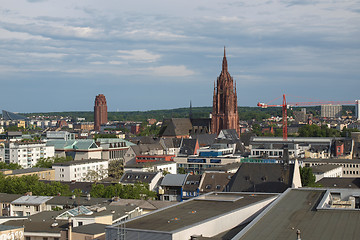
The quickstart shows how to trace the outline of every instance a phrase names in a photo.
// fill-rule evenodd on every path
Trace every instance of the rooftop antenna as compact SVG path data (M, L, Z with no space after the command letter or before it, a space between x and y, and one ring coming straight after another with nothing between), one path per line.
M190 99L190 103L189 114L189 118L192 119L192 103Z

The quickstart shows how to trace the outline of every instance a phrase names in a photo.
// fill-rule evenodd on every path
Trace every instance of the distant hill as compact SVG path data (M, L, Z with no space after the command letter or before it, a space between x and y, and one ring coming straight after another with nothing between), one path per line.
M156 119L160 121L167 118L182 118L189 117L189 108L179 108L175 109L160 110L140 111L109 112L108 113L108 121L144 121L152 118ZM282 116L282 109L280 108L272 107L264 109L257 107L238 107L239 117L240 120L246 120L257 119L259 122L263 119L268 118L272 116ZM37 113L33 113L21 114L29 117L35 115L39 115L53 117L57 117L66 116L75 119L79 117L84 118L88 121L93 121L94 119L93 112L87 111L89 112L83 111L75 112L57 112ZM208 118L212 111L212 107L192 107L192 114L193 118ZM306 107L308 113L314 114L314 116L318 116L320 113L320 106L314 107ZM355 109L354 106L343 106L343 112L350 110L350 111L354 112ZM292 114L292 110L300 110L300 107L297 108L289 109L288 114L290 117Z

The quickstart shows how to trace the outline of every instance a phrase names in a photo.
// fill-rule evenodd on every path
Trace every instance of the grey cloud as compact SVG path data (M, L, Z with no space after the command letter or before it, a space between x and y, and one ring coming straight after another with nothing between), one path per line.
M27 2L33 3L42 2L46 2L49 0L27 0Z

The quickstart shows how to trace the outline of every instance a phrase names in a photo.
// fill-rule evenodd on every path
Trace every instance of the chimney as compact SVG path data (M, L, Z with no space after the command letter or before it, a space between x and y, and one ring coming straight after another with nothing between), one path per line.
M87 194L87 200L89 201L91 199L91 195L89 194Z
M72 221L70 217L68 220L68 240L72 240Z

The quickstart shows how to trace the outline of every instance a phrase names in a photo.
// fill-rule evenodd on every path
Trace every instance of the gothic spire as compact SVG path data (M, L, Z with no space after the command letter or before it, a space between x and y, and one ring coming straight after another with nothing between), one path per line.
M192 119L192 103L190 99L190 105L189 114L189 118Z
M224 73L228 71L227 68L228 68L227 63L226 54L225 45L224 48L224 54L222 66L222 72Z

